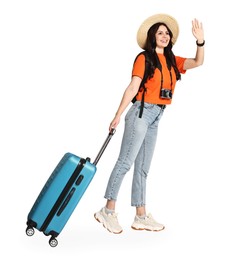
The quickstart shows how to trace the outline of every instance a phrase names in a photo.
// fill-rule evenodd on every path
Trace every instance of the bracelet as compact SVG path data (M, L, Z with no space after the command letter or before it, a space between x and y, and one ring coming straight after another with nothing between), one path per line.
M196 45L199 47L200 47L204 46L205 42L205 41L204 39L203 43L198 43L198 41L196 41Z

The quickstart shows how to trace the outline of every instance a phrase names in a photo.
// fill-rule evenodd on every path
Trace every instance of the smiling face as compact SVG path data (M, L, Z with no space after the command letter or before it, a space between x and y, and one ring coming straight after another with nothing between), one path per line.
M166 26L162 25L160 25L156 33L155 32L156 46L156 51L158 51L162 50L166 47L168 46L170 39L171 38L168 30Z
M152 25L148 31L147 33L147 37L145 47L144 49L148 51L148 52L152 52L156 51L158 53L164 53L164 49L168 49L171 50L173 45L172 43L172 39L173 35L171 31L167 26L166 24L162 23L157 23L153 25Z

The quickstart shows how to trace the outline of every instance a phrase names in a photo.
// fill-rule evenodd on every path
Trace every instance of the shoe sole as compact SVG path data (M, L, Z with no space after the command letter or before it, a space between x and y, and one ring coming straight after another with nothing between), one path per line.
M123 230L122 230L118 232L114 232L109 229L106 224L104 219L98 217L96 212L94 215L94 217L98 222L102 224L104 228L106 228L109 232L114 234L118 234L122 233Z
M161 228L163 229L156 230L145 228L137 228L133 226L131 226L132 229L140 231L144 230L149 231L157 232L161 231L165 229L165 227Z

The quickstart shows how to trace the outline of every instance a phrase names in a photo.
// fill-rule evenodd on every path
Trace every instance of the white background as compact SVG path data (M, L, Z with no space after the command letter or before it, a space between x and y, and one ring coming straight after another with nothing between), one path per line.
M24 0L20 1L2 0L0 4L0 126L1 186L0 192L1 208L1 258L10 259L14 256L25 259L62 259L67 258L118 259L126 254L133 259L144 259L148 258L189 260L194 259L232 259L231 245L232 229L231 197L231 105L231 62L230 2L225 0L209 2L204 1L142 0L125 1L90 0L80 1ZM65 152L71 152L82 157L91 157L92 162L108 133L108 127L118 106L124 90L130 80L133 61L137 53L141 51L136 42L137 27L149 16L159 12L171 14L179 21L180 34L177 42L173 49L174 54L185 57L194 57L196 48L195 40L191 32L191 20L196 17L204 24L206 41L204 65L185 74L177 85L172 105L167 108L161 121L158 140L148 181L147 200L147 208L158 221L165 224L166 229L159 233L132 230L130 226L133 221L135 211L130 205L130 198L132 171L127 174L120 191L117 207L120 222L124 229L122 235L114 235L105 230L93 217L94 212L99 210L106 203L103 197L107 181L118 154L124 126L123 119L99 163L95 177L63 231L58 238L59 244L55 249L48 245L48 237L37 231L32 238L25 235L27 215L39 192L56 165Z

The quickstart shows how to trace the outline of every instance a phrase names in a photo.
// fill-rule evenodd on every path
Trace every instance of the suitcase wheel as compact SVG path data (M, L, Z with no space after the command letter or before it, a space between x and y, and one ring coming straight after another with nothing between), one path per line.
M49 241L49 245L52 247L56 247L58 244L58 242L56 238L55 237L51 237Z
M33 236L35 232L33 227L29 226L26 228L26 234L29 236Z

